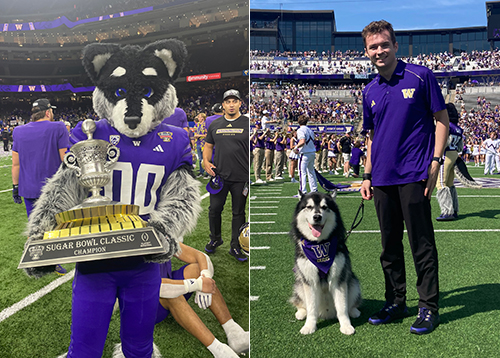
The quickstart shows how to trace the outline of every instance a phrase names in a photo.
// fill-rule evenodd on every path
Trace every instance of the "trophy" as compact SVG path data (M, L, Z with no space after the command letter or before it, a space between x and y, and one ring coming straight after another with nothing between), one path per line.
M64 158L64 162L70 170L75 170L80 185L88 189L91 195L80 204L69 210L56 214L55 218L57 225L55 229L44 233L43 240L31 240L27 243L18 268L35 267L74 262L80 262L140 255L164 253L165 249L154 228L148 227L146 222L139 216L139 206L114 202L110 199L100 194L101 188L110 181L112 168L118 159L120 152L118 148L105 140L93 139L96 126L94 120L88 119L82 123L82 131L87 135L87 139L73 145Z

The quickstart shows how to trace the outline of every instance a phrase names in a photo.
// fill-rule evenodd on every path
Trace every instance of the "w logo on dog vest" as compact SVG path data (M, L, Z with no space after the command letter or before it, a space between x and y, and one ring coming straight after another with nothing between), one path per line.
M301 239L301 246L304 253L308 260L316 266L320 270L320 274L323 278L327 274L334 261L337 249L337 237L333 237L326 241L319 243L310 241L304 238ZM325 275L321 275L322 272Z

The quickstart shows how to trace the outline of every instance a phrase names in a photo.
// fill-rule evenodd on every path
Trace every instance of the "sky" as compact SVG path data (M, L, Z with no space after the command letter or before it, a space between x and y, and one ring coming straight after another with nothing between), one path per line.
M432 29L442 29L464 27L487 26L486 9L486 1L470 0L415 0L411 1L405 0L276 0L250 0L250 9L299 10L333 10L335 15L337 31L357 31L361 32L364 27L372 21L384 19L392 24L395 30Z

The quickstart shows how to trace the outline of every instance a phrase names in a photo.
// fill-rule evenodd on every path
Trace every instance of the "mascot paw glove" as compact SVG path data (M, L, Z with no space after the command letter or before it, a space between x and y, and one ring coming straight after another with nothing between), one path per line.
M22 199L18 192L18 185L13 185L13 188L12 193L13 199L16 204L22 204Z

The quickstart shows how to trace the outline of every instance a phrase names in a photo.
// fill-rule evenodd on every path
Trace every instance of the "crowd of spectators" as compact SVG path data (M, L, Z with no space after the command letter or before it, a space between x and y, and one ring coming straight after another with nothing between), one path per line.
M313 85L302 85L292 84L279 89L273 89L270 96L266 96L265 89L259 89L256 84L252 84L251 89L251 94L252 100L250 106L250 111L251 121L254 122L262 117L265 110L269 113L265 115L272 121L284 124L296 122L299 116L303 114L310 118L310 123L320 124L333 123L354 123L360 119L361 109L355 100L347 101L336 99L325 98L313 99L311 95L315 93L318 88Z
M320 53L316 51L293 52L289 51L280 52L276 51L267 52L251 50L251 71L282 74L292 73L296 68L300 68L302 73L317 73L328 74L345 73L358 74L375 72L374 68L362 51L348 51L344 52L338 51L333 52L325 51ZM424 66L434 71L456 71L490 69L500 69L500 51L497 47L494 51L479 51L463 52L458 55L447 52L422 54L412 57L401 57L406 62Z

